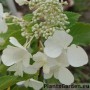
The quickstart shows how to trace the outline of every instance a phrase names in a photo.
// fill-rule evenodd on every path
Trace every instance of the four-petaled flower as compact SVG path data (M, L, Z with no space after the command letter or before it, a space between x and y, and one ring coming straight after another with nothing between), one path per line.
M3 63L7 66L12 66L7 70L12 71L16 71L15 75L18 75L23 76L22 70L23 72L24 68L24 67L28 67L29 66L30 58L33 56L26 50L27 49L23 47L14 37L10 37L10 42L15 46L8 45L6 49L4 50L2 55L1 58Z
M75 67L79 67L84 65L88 63L88 57L86 53L83 48L79 47L81 46L77 46L74 44L70 45L73 39L73 37L64 31L55 31L54 35L49 37L45 42L45 44L44 42L45 46L44 51L47 56L54 58L58 57L63 53L61 52L66 51L66 53L64 57L67 57L67 59L70 65Z
M65 50L60 56L54 59L56 62L57 60L57 64L53 64L56 66L51 67L50 72L46 74L47 73L44 73L44 77L45 79L49 79L54 75L55 78L59 80L62 84L69 85L73 83L74 82L74 78L72 74L67 68L69 65L69 61L68 63L66 55Z

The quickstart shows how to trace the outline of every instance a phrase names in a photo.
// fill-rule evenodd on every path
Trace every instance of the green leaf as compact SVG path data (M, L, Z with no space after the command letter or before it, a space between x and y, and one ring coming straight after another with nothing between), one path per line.
M66 10L65 14L67 15L68 19L68 20L70 23L68 26L68 28L72 27L78 20L80 16L80 14L72 12L67 12Z
M5 74L7 70L7 67L5 65L1 64L0 65L0 74Z
M10 44L9 41L9 39L11 36L17 38L15 39L19 39L17 40L22 44L24 44L25 40L25 38L21 36L21 32L20 28L21 30L20 26L14 24L9 26L8 27L8 31L5 33L1 33L0 36L2 38L4 38L5 42L6 43L2 46L0 46L0 50L4 50L2 49L6 48L7 45Z
M11 90L35 90L33 88L29 87L27 88L23 86L16 86Z
M3 76L1 77L0 78L0 90L3 90L9 87L10 86L11 86L17 83L18 82L18 78L14 76Z
M90 44L90 24L80 23L75 24L73 27L70 28L71 30L70 34L72 35L74 39L73 42L74 44L81 45L86 45Z
M11 90L28 90L30 89L23 87L25 86L16 86Z

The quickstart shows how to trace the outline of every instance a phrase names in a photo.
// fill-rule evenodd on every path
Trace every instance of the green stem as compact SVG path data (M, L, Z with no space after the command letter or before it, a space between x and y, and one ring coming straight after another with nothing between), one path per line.
M43 82L43 67L41 67L39 71L38 80Z
M39 71L38 80L42 82L43 82L44 79L43 74L43 67L41 67ZM44 47L41 41L41 39L40 37L38 41L39 51L43 52L43 49ZM42 51L41 49L42 47ZM43 90L42 88L41 90Z

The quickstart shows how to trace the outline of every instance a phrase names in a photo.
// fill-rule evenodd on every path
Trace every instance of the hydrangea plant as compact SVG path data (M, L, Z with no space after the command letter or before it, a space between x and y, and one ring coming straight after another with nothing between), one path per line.
M26 86L25 90L32 90L27 88L31 87L35 90L39 90L43 87L47 80L53 77L59 81L59 83L67 85L74 83L74 77L70 70L68 68L69 66L76 67L80 67L87 64L88 62L88 57L86 53L82 47L79 45L86 45L90 44L90 25L78 22L77 22L80 15L75 13L69 12L64 11L62 6L68 4L62 0L59 3L59 0L29 0L31 1L25 0L15 0L20 6L26 4L32 12L33 13L27 14L21 18L11 15L8 13L4 13L2 4L0 4L0 50L2 51L0 69L0 90L3 89L1 90L8 88L13 88L10 90L14 90L18 89L19 90L19 87Z

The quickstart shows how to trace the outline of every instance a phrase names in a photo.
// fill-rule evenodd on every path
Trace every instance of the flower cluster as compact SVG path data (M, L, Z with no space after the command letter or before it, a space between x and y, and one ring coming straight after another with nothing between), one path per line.
M67 17L63 12L63 6L61 5L66 4L63 2L59 3L59 0L29 0L31 1L23 0L16 0L17 3L19 3L19 5L28 4L31 9L34 9L33 13L33 17L30 23L28 23L22 19L17 19L16 17L16 21L15 20L15 16L13 22L16 22L21 26L22 36L26 36L27 40L25 44L23 45L20 44L16 38L12 37L10 37L9 42L13 45L8 45L6 49L4 49L1 58L4 65L9 66L8 71L13 71L15 72L14 75L23 77L25 72L27 74L33 75L33 79L31 78L28 79L28 80L17 83L17 85L23 85L27 87L32 87L36 90L40 90L43 86L43 83L40 81L34 80L34 75L38 75L40 71L44 78L45 79L49 79L53 76L57 79L63 84L69 85L73 83L74 81L74 77L68 68L70 65L74 67L79 67L84 65L88 63L88 57L86 53L83 48L74 44L72 44L73 38L70 34L65 31L66 29L66 24L68 24ZM39 38L37 40L39 44L38 47L38 51L33 54L29 49L31 48L31 41L33 41L34 37ZM33 34L32 35L28 34L27 30L28 29L24 28L30 24L32 24L32 30ZM45 41L41 41L43 40L42 36L43 37L47 39ZM0 28L0 30L2 33L3 31ZM6 32L6 29L4 25L5 30ZM2 11L2 7L1 9L0 11ZM2 22L0 20L0 22L1 24ZM2 17L1 19L3 21ZM34 61L33 62L33 63L30 62ZM41 49L42 47L42 51Z
M37 39L42 36L43 37L46 39L50 36L53 35L54 31L58 29L60 30L64 30L66 29L66 25L70 23L67 21L68 19L66 15L65 13L64 15L63 8L63 4L67 4L63 2L60 3L59 0L29 0L31 1L23 0L19 0L18 2L17 1L17 0L15 1L20 4L18 5L26 4L25 2L27 1L28 6L29 5L30 10L32 10L33 17L31 21L32 22L28 22L24 23L22 19L22 23L20 23L20 26L23 22L24 25L21 26L22 28L23 33L21 34L24 36L31 35L27 29L27 28L30 24L32 27L31 29L33 34Z
M49 73L45 74L45 78L48 79L54 75L55 78L60 80L60 82L67 85L71 84L74 80L74 77L73 76L67 68L70 65L74 67L79 67L84 65L87 64L88 60L88 57L86 53L80 46L76 46L75 44L70 45L73 39L73 37L64 31L56 31L53 36L48 38L45 42L45 44L44 42L45 46L44 51L46 55L50 57L55 59L55 61L59 62L52 68L51 69Z
M26 38L28 38L32 36L31 32L30 34L27 28L28 27L30 27L30 23L26 21L22 18L19 18L15 16L10 16L10 18L14 19L12 20L13 22L14 23L21 26L22 35L21 33L21 35Z
M69 23L67 20L68 19L67 17L63 12L63 6L61 6L65 3L59 3L59 0L39 0L35 1L31 0L29 4L30 5L30 9L34 9L32 8L36 9L33 11L33 15L34 15L32 20L33 21L31 22L36 24L32 27L32 31L36 34L35 35L38 39L41 35L47 39L49 35L50 36L53 35L54 31L57 29L63 30L67 28L66 27L65 25Z

